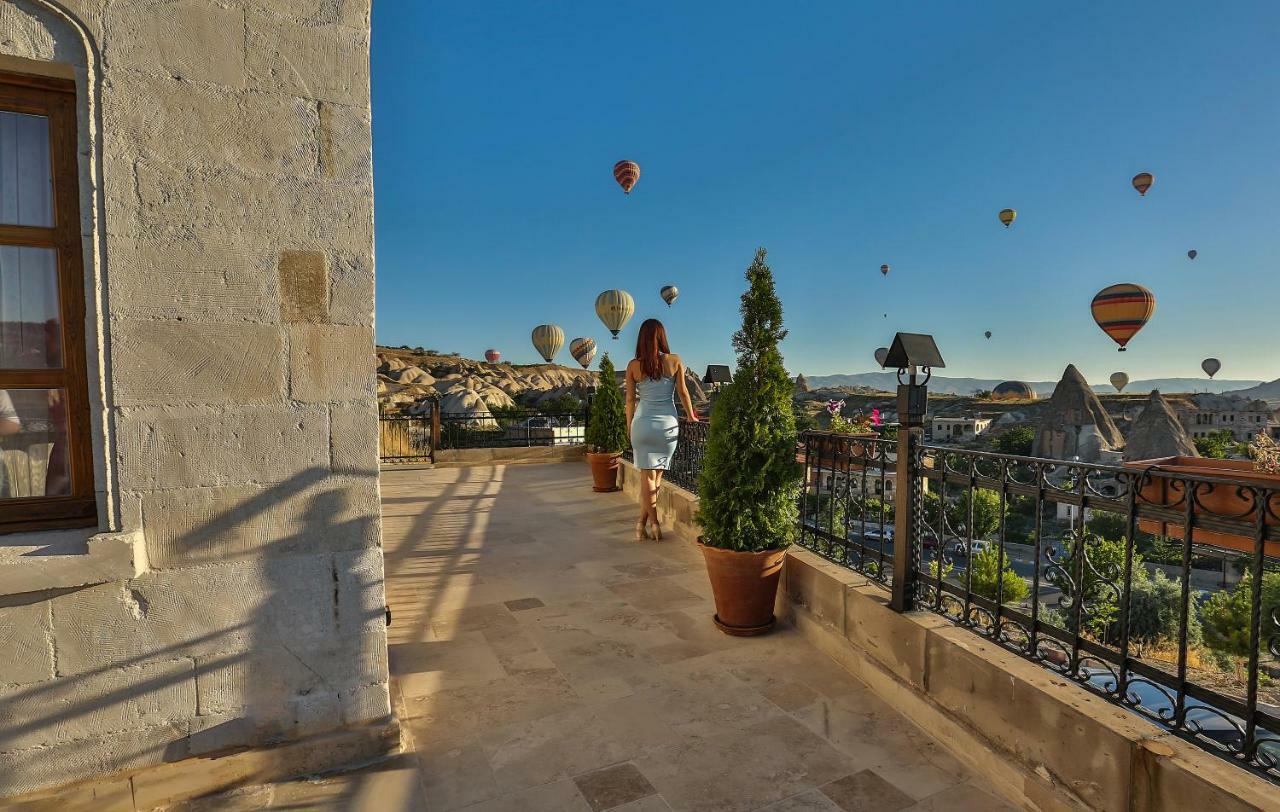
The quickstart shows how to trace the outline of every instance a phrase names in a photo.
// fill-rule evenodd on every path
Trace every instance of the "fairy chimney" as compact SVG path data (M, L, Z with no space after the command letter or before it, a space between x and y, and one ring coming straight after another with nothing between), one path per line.
M1041 414L1033 449L1034 456L1058 459L1077 457L1086 462L1097 462L1102 460L1104 453L1117 451L1124 446L1124 438L1083 376L1073 364L1068 366Z
M1147 405L1135 421L1129 432L1124 456L1124 460L1146 460L1177 456L1198 456L1198 452L1169 403L1158 390L1153 390Z

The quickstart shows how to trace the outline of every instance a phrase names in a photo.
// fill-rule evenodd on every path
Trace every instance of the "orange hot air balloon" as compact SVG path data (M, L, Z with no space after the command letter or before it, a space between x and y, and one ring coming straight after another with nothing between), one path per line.
M636 184L640 175L640 167L636 162L629 160L620 160L613 166L613 174L615 179L623 189L624 193L628 194Z
M1006 228L1010 227L1016 218L1017 214L1015 210L1011 208L1007 208L1000 211L998 215L999 220Z
M1140 195L1144 196L1148 190L1153 184L1155 179L1151 173L1143 172L1134 176L1132 180L1133 187L1138 191Z
M1155 311L1156 300L1151 291L1140 285L1132 283L1122 283L1105 288L1093 298L1091 306L1092 314L1098 326L1119 345L1119 351L1125 351L1127 343L1148 321Z

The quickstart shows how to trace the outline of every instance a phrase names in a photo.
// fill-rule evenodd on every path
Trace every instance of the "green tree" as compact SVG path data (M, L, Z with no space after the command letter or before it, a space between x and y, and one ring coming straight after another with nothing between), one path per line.
M582 403L578 398L567 392L554 398L549 399L538 404L537 409L540 413L550 415L557 415L576 414L582 409Z
M1103 538L1091 533L1064 538L1060 566L1049 568L1048 579L1073 603L1078 598L1083 600L1083 629L1104 640L1114 633L1119 616L1120 587L1124 576L1125 546L1123 541ZM1135 584L1146 577L1141 554L1134 550L1132 576ZM1075 611L1068 610L1065 615L1074 624ZM1078 576L1082 580L1079 587L1074 583Z
M795 536L802 471L796 460L796 432L792 401L793 383L784 366L779 344L786 336L781 302L777 297L772 273L765 261L766 251L760 248L745 275L749 286L741 300L742 327L732 337L738 360L733 382L723 388L713 407L699 482L700 507L697 519L705 533L705 543L720 548L753 552L787 547Z
M1035 438L1035 431L1029 426L1019 426L1004 432L994 439L993 447L998 453L1021 456L1031 456Z
M1202 457L1223 459L1235 456L1244 456L1247 452L1247 444L1236 441L1231 429L1223 429L1209 433L1203 437L1194 438L1193 443Z
M1243 661L1249 655L1250 627L1253 593L1252 577L1247 571L1245 577L1232 589L1215 592L1200 606L1204 643L1217 655L1221 665L1234 664L1238 675ZM1267 572L1263 577L1261 617L1264 630L1269 627L1269 619L1280 612L1280 572ZM1265 649L1267 636L1265 630L1260 644Z
M801 433L813 430L817 428L817 422L813 415L808 408L806 401L792 400L793 417L797 433Z
M1137 647L1137 656L1142 657L1144 648L1177 639L1180 631L1181 599L1181 585L1179 581L1168 578L1158 569L1150 578L1135 578L1131 588L1129 612L1129 629L1130 639ZM1189 645L1199 645L1201 638L1201 624L1193 605L1189 613L1188 634Z
M1002 563L997 547L993 545L972 555L969 565L972 575L972 589L974 593L995 600L998 593L1001 604L1019 603L1025 599L1029 591L1028 584L1012 569L1008 552L1004 553Z
M585 434L585 442L589 449L597 453L620 453L626 449L629 443L625 418L625 411L621 390L617 383L615 369L609 357L606 353L600 363L598 389L591 403L591 410Z
M974 539L987 538L996 532L999 526L1000 516L1000 497L993 491L977 488L971 491L967 490L956 501L949 503L947 517L952 529L958 534L965 535L969 526L969 515L970 493L972 493L973 515L972 535Z
M1100 537L1115 541L1122 541L1126 538L1128 524L1127 519L1120 514L1103 511L1091 510L1087 524L1088 531Z

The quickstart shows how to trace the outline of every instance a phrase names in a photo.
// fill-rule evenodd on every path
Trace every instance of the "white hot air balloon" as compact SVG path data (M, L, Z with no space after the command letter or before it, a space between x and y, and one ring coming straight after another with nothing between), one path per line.
M673 285L669 285L662 287L660 293L661 297L666 303L669 308L679 295L679 291L677 287Z
M874 355L876 361L879 366L884 367L886 361L888 356L889 350L887 347L880 347L875 350Z
M550 363L564 344L564 332L559 326L552 324L543 324L534 328L532 332L532 342L536 349L546 362Z
M597 315L616 339L622 329L635 312L634 300L630 294L622 290L614 289L604 291L598 295L595 304L595 308Z
M1129 378L1127 374L1123 372L1115 372L1110 377L1110 381L1113 386L1118 392L1122 392L1129 382Z

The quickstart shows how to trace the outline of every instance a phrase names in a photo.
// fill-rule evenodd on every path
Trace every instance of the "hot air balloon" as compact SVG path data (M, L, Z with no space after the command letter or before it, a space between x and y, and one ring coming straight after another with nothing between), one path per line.
M887 347L876 348L874 354L875 360L879 366L883 367L888 356L889 350Z
M1212 379L1221 368L1221 362L1215 358L1207 358L1202 361L1201 366L1203 371Z
M887 264L881 264L880 271L883 275L887 276L890 271L890 266Z
M626 194L630 192L636 183L640 175L640 167L636 162L629 160L620 160L613 166L613 175Z
M1197 257L1199 251L1192 249L1187 252L1188 257L1193 260Z
M610 331L616 340L621 330L634 313L635 307L633 298L630 294L622 290L615 289L602 292L597 298L595 304L596 314Z
M596 353L596 343L592 338L586 337L574 338L570 343L569 348L570 353L575 360L585 369L589 367Z
M1099 327L1117 343L1120 351L1125 351L1127 343L1147 322L1155 311L1156 303L1154 295L1145 287L1131 283L1121 283L1104 289L1093 298L1091 306L1092 314Z
M660 292L661 297L667 304L669 308L679 295L679 291L677 287L673 285L667 285L662 288Z
M1127 374L1123 372L1115 372L1110 377L1110 382L1117 392L1122 392L1129 382L1129 378Z
M492 363L497 363L501 358L501 353L496 349L487 349L484 354L487 362Z
M1006 228L1010 227L1016 218L1017 214L1015 210L1011 208L1006 208L1001 210L998 215L1000 222L1004 224Z
M532 343L546 362L550 363L564 344L564 332L559 326L552 324L543 324L534 328L532 332Z
M992 332L988 330L984 332L985 337L989 340L992 336Z
M1155 179L1151 173L1143 172L1134 176L1132 180L1133 187L1138 191L1140 195L1144 196L1148 190L1153 184Z

